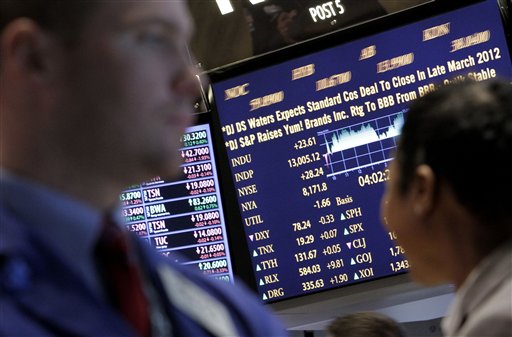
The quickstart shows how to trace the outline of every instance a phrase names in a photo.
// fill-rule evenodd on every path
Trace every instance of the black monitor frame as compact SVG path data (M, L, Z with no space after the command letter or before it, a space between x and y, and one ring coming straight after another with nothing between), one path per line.
M212 83L224 80L302 56L317 52L391 29L400 27L424 19L484 1L480 0L469 0L443 1L439 0L427 3L337 31L300 43L212 70L207 73ZM218 171L221 182L221 190L224 200L226 221L230 231L228 234L233 256L234 273L245 282L251 288L255 287L256 281L250 262L250 258L237 200L229 166L227 153L222 135L220 121L216 111L215 103L210 92L209 105L211 109L211 119L213 143L217 145L216 154L218 162L221 166ZM328 290L324 293L319 293L308 295L308 303L327 301L333 298L344 297L367 292L379 292L383 289L393 289L389 292L382 290L382 294L388 294L403 290L415 292L421 289L409 281L408 275L397 275L384 279L370 280L367 284L363 283L351 285L343 289ZM294 298L270 304L274 309L281 310L301 306L305 300L300 298ZM512 51L512 34L505 18L510 9L502 5L502 23L505 29L509 51ZM437 293L443 294L452 290L449 286L440 288ZM422 289L420 297L425 294ZM428 297L432 294L429 290Z

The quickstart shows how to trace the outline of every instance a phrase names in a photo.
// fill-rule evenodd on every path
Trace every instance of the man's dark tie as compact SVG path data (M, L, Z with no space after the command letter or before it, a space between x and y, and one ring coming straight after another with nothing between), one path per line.
M141 278L133 253L130 254L130 245L128 239L122 229L109 220L105 220L103 224L102 232L98 241L95 252L95 256L99 271L108 296L112 303L131 324L138 334L145 337L150 335L150 321L148 311L148 303L143 291Z

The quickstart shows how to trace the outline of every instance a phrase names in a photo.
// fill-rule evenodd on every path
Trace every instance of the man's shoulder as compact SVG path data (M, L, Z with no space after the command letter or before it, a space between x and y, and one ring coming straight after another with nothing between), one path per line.
M461 330L461 335L468 336L512 336L512 278L508 278L506 282L501 284L500 287L489 293L487 299L469 315L468 321L464 325Z
M167 258L158 256L152 252L146 252L152 260L152 273L155 274L165 295L169 298L173 306L176 306L187 314L192 316L196 314L210 312L212 317L216 317L216 326L225 320L224 314L230 317L238 331L244 331L243 336L266 336L281 337L288 336L283 326L270 310L261 303L254 294L250 291L238 280L233 284L207 277L189 266L178 264ZM261 324L262 320L267 324Z
M488 261L487 266L473 276L478 282L472 283L472 287L466 290L461 299L465 305L459 308L455 314L452 312L455 316L465 314L460 328L455 331L446 331L447 336L451 336L455 335L459 336L512 336L512 257L510 249L506 247L496 257Z
M0 199L0 256L4 257L20 250L29 249L28 239L29 241L29 235L22 223Z
M495 321L495 323L500 322L503 324L507 324L512 337L512 274L509 269L507 276L502 278L498 284L488 291L484 301L480 302L478 307L474 309L473 315L475 316L475 320L487 321L490 322ZM508 268L512 268L512 259Z

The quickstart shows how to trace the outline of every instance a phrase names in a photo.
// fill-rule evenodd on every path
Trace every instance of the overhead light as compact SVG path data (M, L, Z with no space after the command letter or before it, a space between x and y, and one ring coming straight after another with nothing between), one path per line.
M233 7L230 1L231 0L216 0L216 2L222 15L224 15L230 13L234 11ZM266 1L264 0L249 0L252 5L254 5Z
M231 0L216 0L216 2L222 15L224 15L233 12L234 10L230 1Z

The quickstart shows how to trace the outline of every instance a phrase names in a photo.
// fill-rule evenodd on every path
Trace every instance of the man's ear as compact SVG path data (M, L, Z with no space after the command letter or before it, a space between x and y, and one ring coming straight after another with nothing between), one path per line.
M437 178L431 167L425 164L421 164L415 170L411 186L411 199L413 203L413 211L415 215L420 216L428 215L432 211L436 201L436 180Z
M0 53L2 60L2 66L16 71L19 76L23 76L26 80L33 81L44 81L48 80L48 76L51 75L52 65L52 49L55 45L54 40L36 24L33 20L26 18L19 18L9 23L5 28L1 36L0 45Z

